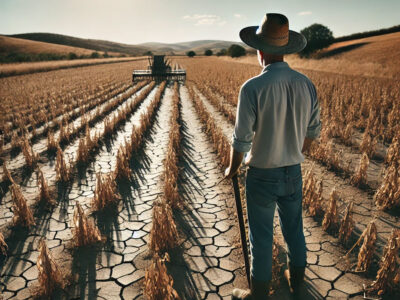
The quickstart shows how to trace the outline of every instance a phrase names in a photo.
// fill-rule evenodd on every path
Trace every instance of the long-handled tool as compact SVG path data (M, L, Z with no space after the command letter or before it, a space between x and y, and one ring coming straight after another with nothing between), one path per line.
M243 213L239 187L237 174L232 177L232 180L234 191L235 200L236 204L237 214L239 225L241 239L242 249L243 254L244 258L246 273L249 286L250 286L250 273L249 256L247 247L247 243L245 227Z

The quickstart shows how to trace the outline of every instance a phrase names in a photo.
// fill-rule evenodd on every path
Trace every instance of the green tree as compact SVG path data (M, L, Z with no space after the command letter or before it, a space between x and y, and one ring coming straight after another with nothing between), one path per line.
M189 57L193 57L197 54L195 52L191 50L192 51L189 51L185 54Z
M324 25L315 23L303 29L301 32L307 40L307 44L305 48L300 52L300 56L308 56L312 53L316 51L324 48L330 45L334 42L334 38L331 30Z
M227 55L227 49L224 48L222 49L218 52L217 53L216 55L219 56Z
M213 51L209 49L207 49L206 51L205 49L204 55L208 56L212 56L213 55Z
M243 56L247 53L246 52L245 48L239 45L233 44L228 48L228 54L232 57L238 57Z
M71 60L77 59L78 58L77 54L76 54L72 52L71 51L68 55L68 59Z
M93 58L99 58L100 56L98 52L92 52L90 57Z

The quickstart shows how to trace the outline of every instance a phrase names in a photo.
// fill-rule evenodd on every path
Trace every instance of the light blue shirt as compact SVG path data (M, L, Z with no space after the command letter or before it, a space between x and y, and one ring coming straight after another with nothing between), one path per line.
M305 137L314 139L319 136L321 127L320 116L320 110L315 87L308 77L290 68L286 62L279 62L266 65L261 74L248 80L240 89L235 128L232 139L232 147L239 152L250 152L246 158L246 163L257 168L275 168L297 164L304 161L304 157L301 152Z

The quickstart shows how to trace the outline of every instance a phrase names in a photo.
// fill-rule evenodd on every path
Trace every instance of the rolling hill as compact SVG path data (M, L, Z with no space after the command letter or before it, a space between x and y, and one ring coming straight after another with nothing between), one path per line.
M9 37L40 42L44 42L49 43L67 46L94 50L99 51L116 52L135 56L140 55L148 51L150 51L156 54L165 54L169 55L178 54L185 54L187 51L192 50L201 54L206 50L210 49L216 52L224 48L228 48L232 44L240 44L245 47L245 45L241 43L229 41L211 40L202 40L177 43L160 43L154 42L132 45L101 40L91 39L86 39L63 35L50 33L27 33L23 34L8 35Z

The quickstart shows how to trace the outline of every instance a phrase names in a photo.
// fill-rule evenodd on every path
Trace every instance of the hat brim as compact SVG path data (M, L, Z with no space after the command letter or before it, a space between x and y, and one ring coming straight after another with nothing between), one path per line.
M289 30L289 36L288 43L283 46L278 46L272 45L261 39L256 33L259 26L250 26L242 29L239 34L242 41L249 46L255 49L260 50L266 53L273 54L289 54L298 52L304 49L307 43L306 38L301 34L295 31Z

